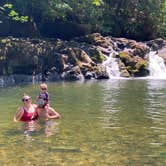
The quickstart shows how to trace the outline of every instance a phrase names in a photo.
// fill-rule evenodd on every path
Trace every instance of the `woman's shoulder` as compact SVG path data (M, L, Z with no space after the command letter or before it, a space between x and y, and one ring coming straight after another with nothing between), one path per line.
M17 110L20 111L24 110L24 107L23 106L19 106Z

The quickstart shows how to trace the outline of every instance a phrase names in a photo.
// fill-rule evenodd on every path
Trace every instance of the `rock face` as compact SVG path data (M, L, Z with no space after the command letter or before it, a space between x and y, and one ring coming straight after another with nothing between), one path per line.
M134 77L141 76L147 76L149 74L148 67L148 61L145 59L137 55L132 54L129 52L128 52L123 51L119 53L119 57L121 61L121 65L124 64L122 69L124 69L120 71L123 71L121 75L125 77L127 76L128 78L131 74L131 76L136 76Z
M157 52L159 57L163 58L163 59L166 65L166 47L163 47L162 49Z
M147 56L146 56L150 49L152 47L156 49L163 48L166 42L162 39L158 39L144 43L137 42L133 40L129 40L124 38L120 38L104 37L97 33L77 38L72 39L74 40L68 41L64 41L57 39L30 39L14 38L10 37L6 38L0 38L0 76L12 76L13 82L29 81L36 80L50 81L61 80L78 80L83 78L88 79L108 79L109 77L108 71L106 70L106 66L101 65L106 58L113 50L118 53L114 57L119 59L119 67L122 77L139 76L145 76L149 74L148 67L148 60ZM15 75L20 75L22 79L17 79ZM26 79L23 77L30 76L30 78Z

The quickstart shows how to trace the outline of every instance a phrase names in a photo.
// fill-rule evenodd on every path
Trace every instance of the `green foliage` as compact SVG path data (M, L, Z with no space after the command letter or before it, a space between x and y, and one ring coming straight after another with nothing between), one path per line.
M5 8L12 9L13 7L13 5L8 3L6 3L6 4L2 6Z
M4 8L7 13L7 14L9 17L10 18L15 21L19 21L23 23L28 21L28 16L19 16L19 13L14 10L13 8L13 4L7 3L3 5Z
M26 1L20 0L16 0L6 3L3 7L5 10L5 14L12 20L23 22L27 22L28 20L35 23L39 27L45 22L53 22L57 21L64 22L62 21L74 22L80 24L85 24L91 26L92 31L97 31L102 33L106 35L111 35L119 37L123 36L124 37L145 40L154 38L159 36L164 37L166 36L166 0L82 0L84 1L76 0L30 0ZM2 17L3 9L1 10L2 7L0 7L0 18Z
M18 17L18 13L13 10L11 10L8 15L11 17Z
M165 34L164 29L166 29L165 25L166 21L166 20L162 19L166 17L166 13L165 6L166 0L113 0L105 0L104 16L103 18L104 22L102 26L102 31L108 34L125 37L139 39L145 39L145 40L154 38L158 36L162 33L163 34Z
M28 16L21 16L20 19L21 22L23 23L28 21Z
M101 0L92 0L92 4L96 6L101 6L103 3L103 1Z
M56 19L65 19L67 13L72 11L72 8L69 6L70 5L62 0L39 0L30 0L28 1L16 0L16 2L15 4L20 13L25 14L23 15L27 15L34 21L40 22L49 21L53 21Z

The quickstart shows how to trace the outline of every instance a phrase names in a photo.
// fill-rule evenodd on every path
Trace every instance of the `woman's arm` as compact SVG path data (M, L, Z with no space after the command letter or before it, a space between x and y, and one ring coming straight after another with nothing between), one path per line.
M18 108L18 110L15 115L13 119L14 123L15 122L21 121L20 120L23 114L23 112L21 108Z
M48 118L53 119L59 119L60 118L60 114L53 109L52 107L48 107Z

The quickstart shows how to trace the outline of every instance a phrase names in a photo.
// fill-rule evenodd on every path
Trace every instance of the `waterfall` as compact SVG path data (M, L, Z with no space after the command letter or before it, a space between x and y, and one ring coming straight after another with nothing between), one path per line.
M150 51L149 55L149 66L150 76L146 78L161 79L166 79L166 66L164 62L164 59L159 56L158 55L156 51ZM110 55L105 55L106 60L103 62L103 66L105 66L107 71L109 75L109 78L122 78L121 75L119 68L119 62L118 64L119 59L114 57L116 56L114 55L118 54L117 52L112 49L109 54Z
M163 58L159 57L155 51L151 51L149 54L149 66L150 76L154 78L165 79L166 79L166 66L164 62Z
M118 54L114 51L110 51L112 52L108 55L110 56L105 55L106 59L103 63L103 66L105 66L107 71L109 75L109 79L110 78L120 77L120 71L119 70L118 59L113 57L115 56L113 55Z

